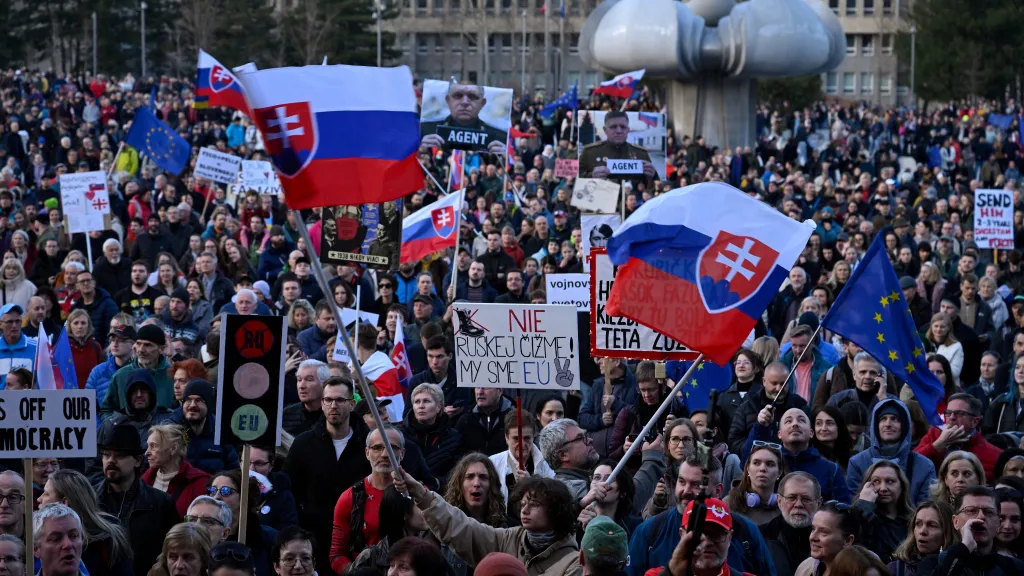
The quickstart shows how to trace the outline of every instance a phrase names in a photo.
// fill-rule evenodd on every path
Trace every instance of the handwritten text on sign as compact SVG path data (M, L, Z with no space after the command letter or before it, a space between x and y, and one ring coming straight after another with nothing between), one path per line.
M643 161L639 160L607 160L607 166L611 174L638 174L643 172Z
M980 248L1014 249L1013 215L1014 209L1012 191L997 189L978 189L975 194L974 225L975 240Z
M462 387L489 387L530 389L559 391L580 388L579 365L579 349L576 308L572 306L544 305L515 305L455 303L455 353L458 370L458 385Z
M594 249L591 253L591 352L593 356L661 360L693 360L699 355L667 336L651 329L625 317L611 316L606 313L605 306L614 283L617 270L603 249Z
M96 457L96 435L95 390L81 390L42 390L6 391L0 398L0 452L7 458L31 458L44 457L63 458Z
M577 176L578 172L578 160L574 159L557 159L555 166L555 178L573 178Z

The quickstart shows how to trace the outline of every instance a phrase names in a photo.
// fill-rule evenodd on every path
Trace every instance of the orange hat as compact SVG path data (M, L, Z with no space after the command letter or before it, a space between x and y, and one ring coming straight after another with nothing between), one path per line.
M727 530L732 530L732 520L730 511L726 503L720 499L708 498L705 502L707 510L705 521L716 524ZM683 515L682 524L683 528L689 528L689 521L695 501L691 501L687 506Z

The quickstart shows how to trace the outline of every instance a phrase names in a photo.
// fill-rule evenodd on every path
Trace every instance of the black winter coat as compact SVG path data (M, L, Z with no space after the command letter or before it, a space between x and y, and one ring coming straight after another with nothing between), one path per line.
M449 472L462 455L463 449L462 436L459 431L452 427L446 414L441 412L434 423L428 426L420 424L411 413L401 428L406 437L414 442L421 450L431 472L435 476L442 487L446 485Z
M108 491L105 480L93 485L103 511L117 517L128 533L133 555L133 569L136 574L147 574L161 551L164 537L173 526L181 521L174 502L167 494L145 484L138 476L134 485L128 492L121 494Z
M756 395L748 394L744 401L736 411L733 416L727 440L730 452L737 454L743 454L743 448L750 431L756 423L758 415L763 408L771 402L762 386ZM792 408L800 408L807 412L808 408L806 401L790 389L786 394L783 400L775 405L775 420L772 426L773 434L778 431L778 422L786 411Z
M117 264L112 264L104 257L100 257L93 268L93 272L94 278L98 286L111 294L115 294L131 283L131 273L132 263L126 258L121 258Z

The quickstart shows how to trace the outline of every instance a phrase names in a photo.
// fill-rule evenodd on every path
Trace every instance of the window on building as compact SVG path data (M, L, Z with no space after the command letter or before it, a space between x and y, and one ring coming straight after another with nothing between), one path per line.
M465 36L465 41L467 48L467 54L476 54L478 49L478 38L476 33L466 33Z
M571 34L569 40L570 44L569 49L569 54L575 56L579 54L578 48L579 40L579 34Z
M435 45L434 50L436 54L444 54L446 50L446 44L447 40L444 35L437 34L439 35L434 35L435 39ZM445 76L441 76L442 78Z
M871 35L863 35L861 38L861 54L864 56L872 56L874 53L874 37Z
M857 0L846 0L846 15L857 15Z
M398 37L402 53L408 55L411 50L411 34L402 34L397 36Z
M865 15L874 15L874 8L875 0L863 0L863 11Z
M879 85L880 93L883 95L887 95L891 94L892 88L892 76L887 74L881 76Z
M829 6L832 11L837 14L839 14L840 10L840 0L828 0L829 2Z
M501 44L501 40L497 34L491 34L487 36L488 52L490 54L495 54L497 50Z
M529 4L530 0L518 0L517 4L517 8L521 11L526 10L529 8Z
M428 0L417 0L417 14L424 15L427 13L428 7Z
M881 54L893 54L893 34L881 34Z
M510 54L512 51L512 38L510 34L500 34L501 40L502 52L505 54Z
M835 95L838 91L838 74L835 72L829 72L826 74L825 89L826 93L830 95Z
M455 15L460 14L462 10L461 0L449 0L449 13Z
M429 53L429 45L428 40L426 34L418 34L416 39L417 45L417 53L421 55L425 55Z
M580 0L568 0L568 10L570 15L581 15L581 5ZM561 5L559 3L559 11Z
M432 15L437 16L443 16L445 11L445 0L432 0Z
M410 12L412 8L412 4L411 0L402 0L402 8L405 10L410 10Z
M477 84L478 80L478 72L474 70L468 72L469 80L470 84Z
M535 8L535 12L538 14L543 14L544 10L545 2L545 0L535 0L534 4Z
M862 94L872 94L874 91L874 74L865 72L860 74L860 84Z
M531 47L529 37L521 34L516 34L516 40L517 44L516 44L518 52L522 55L529 55Z
M487 13L493 13L495 8L495 0L485 0L485 9Z
M857 39L856 35L848 34L846 36L846 43L847 47L846 51L847 55L852 55L856 54L857 48Z
M855 93L856 87L856 74L852 72L843 72L843 93L849 95Z
M502 14L507 14L511 12L513 8L513 0L501 0L501 10Z
M883 15L893 15L893 0L882 0L882 9Z
M581 87L583 92L588 93L599 84L601 78L598 72L587 72L584 77L584 86Z
M448 36L449 53L456 55L460 55L462 52L462 44L463 40L460 34L453 34Z

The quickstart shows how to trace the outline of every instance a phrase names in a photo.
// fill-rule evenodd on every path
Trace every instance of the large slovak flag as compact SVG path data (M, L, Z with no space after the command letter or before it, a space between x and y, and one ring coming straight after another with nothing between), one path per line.
M363 372L368 381L376 387L378 400L390 399L391 403L386 408L391 422L396 424L401 422L403 418L404 406L403 388L399 378L398 371L386 353L379 351L375 351L362 366Z
M217 106L224 106L250 115L249 107L246 101L244 90L237 77L228 67L224 66L209 54L200 49L197 67L196 94L194 108L205 108Z
M726 364L748 335L775 295L802 251L815 227L811 220L803 223L788 218L765 204L724 183L708 182L677 189L646 202L623 223L608 242L607 252L614 265L620 266L606 306L607 315L625 316L671 337L720 365Z
M288 206L293 209L309 209L315 207L379 203L403 197L424 187L424 177L416 155L420 142L418 111L412 75L408 67L384 68L338 65L261 69L240 76L252 113L252 117L262 134L265 147L280 177Z
M606 94L618 98L630 98L633 94L636 87L645 74L645 69L629 72L618 75L607 81L601 82L599 86L593 89L593 94Z
M415 262L432 253L454 246L456 242L462 204L462 191L450 194L419 210L406 218L403 223L400 263Z
M390 357L392 362L395 366L398 374L398 378L403 388L408 388L408 384L413 374L409 358L406 351L401 317L399 314L396 318L395 341Z

